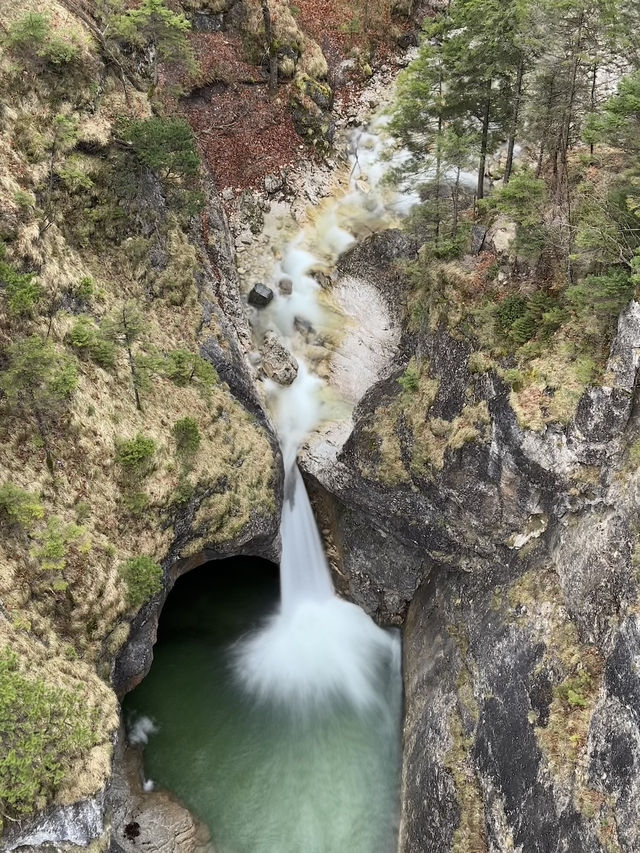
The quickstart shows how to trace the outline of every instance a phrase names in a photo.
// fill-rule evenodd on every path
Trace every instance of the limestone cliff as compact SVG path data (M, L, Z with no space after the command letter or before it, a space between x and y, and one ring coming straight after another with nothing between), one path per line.
M354 599L383 621L403 624L406 704L400 845L401 851L632 851L638 848L640 733L634 660L637 655L638 595L637 387L640 305L633 300L621 315L601 383L580 390L564 426L551 416L546 424L523 425L511 387L500 375L500 364L478 358L473 338L454 332L445 314L418 333L407 321L397 355L355 410L353 430L346 443L312 440L305 461L332 544L337 569ZM412 300L413 287L397 261L415 258L416 246L392 232L368 239L343 260L341 273L380 283L398 317Z

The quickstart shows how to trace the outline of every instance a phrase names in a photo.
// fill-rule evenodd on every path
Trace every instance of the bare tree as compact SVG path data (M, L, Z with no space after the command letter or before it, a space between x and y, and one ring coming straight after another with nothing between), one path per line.
M268 0L261 0L262 11L269 61L269 92L272 96L276 94L278 80L277 57L277 45L273 35L272 20Z

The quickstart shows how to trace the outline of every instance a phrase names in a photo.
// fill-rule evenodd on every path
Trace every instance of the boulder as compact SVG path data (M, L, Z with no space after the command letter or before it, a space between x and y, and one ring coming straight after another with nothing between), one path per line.
M482 251L485 245L487 234L487 228L481 225L475 224L471 230L471 253L477 255Z
M264 182L265 191L269 194L273 194L283 189L284 185L284 178L282 174L276 173L265 175Z
M494 251L499 255L508 255L516 238L516 223L505 217L499 216L486 234L486 242L493 247Z
M262 365L265 375L282 385L290 385L296 378L298 371L298 365L297 361L272 330L268 330L265 334L262 349L263 360Z
M272 301L274 294L272 289L263 283L258 282L254 285L249 293L248 298L249 304L262 308L267 306Z
M282 295L290 295L293 290L293 283L291 278L287 276L282 276L278 282L278 286L279 290Z

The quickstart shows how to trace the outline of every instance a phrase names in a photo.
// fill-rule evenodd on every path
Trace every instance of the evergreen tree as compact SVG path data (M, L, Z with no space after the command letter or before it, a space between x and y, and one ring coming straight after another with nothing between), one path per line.
M129 8L119 14L110 15L107 34L139 48L149 48L151 52L153 86L157 86L159 64L161 60L185 66L189 71L195 70L195 59L186 35L192 26L183 13L173 12L163 0L144 0L137 6Z
M51 426L66 408L77 386L77 371L73 360L57 351L54 345L37 334L17 341L8 348L9 367L0 374L0 387L11 411L28 420L34 417L45 452L48 466L53 471L53 461L49 436Z

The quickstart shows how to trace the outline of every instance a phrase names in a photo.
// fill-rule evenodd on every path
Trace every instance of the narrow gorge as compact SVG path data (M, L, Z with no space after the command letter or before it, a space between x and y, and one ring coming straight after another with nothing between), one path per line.
M449 3L317 0L144 0L131 2L0 0L0 798L0 850L193 853L629 853L640 850L639 421L637 399L640 348L639 257L640 13L635 2L453 0Z

